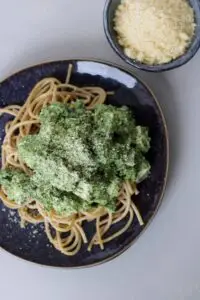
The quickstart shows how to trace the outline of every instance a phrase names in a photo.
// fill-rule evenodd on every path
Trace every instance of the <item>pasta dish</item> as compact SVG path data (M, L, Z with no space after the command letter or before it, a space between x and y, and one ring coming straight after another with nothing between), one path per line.
M57 78L46 78L37 83L22 106L12 105L0 109L0 113L10 114L14 118L6 124L4 141L2 147L2 169L0 173L0 197L5 205L12 209L17 209L20 216L22 227L29 223L44 223L47 236L55 248L65 255L72 256L78 253L84 243L85 243L89 252L94 247L98 246L103 250L107 243L123 234L133 223L135 217L142 227L144 223L140 213L134 202L134 197L138 194L137 184L146 179L150 172L150 165L145 156L150 147L148 128L138 125L131 110L126 107L116 107L105 103L109 93L97 86L80 87L70 84L72 69L70 64L65 83L60 82ZM85 223L89 223L94 232L92 238L88 238Z

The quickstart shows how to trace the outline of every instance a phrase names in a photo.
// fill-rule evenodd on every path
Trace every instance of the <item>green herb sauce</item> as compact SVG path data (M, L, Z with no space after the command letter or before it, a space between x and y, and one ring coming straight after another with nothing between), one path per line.
M18 145L18 150L20 158L33 172L33 176L29 176L24 173L17 170L9 169L0 171L0 183L5 189L10 199L19 204L24 204L32 199L36 199L48 210L54 209L57 213L67 215L76 212L88 210L99 205L114 211L115 209L117 197L123 181L128 180L138 183L145 179L148 175L150 171L150 165L144 156L150 147L150 140L147 127L136 126L134 118L130 110L125 107L119 108L109 105L98 105L92 110L87 110L82 103L79 101L72 105L53 104L42 110L40 117L41 125L40 132L35 135L30 135L23 138Z

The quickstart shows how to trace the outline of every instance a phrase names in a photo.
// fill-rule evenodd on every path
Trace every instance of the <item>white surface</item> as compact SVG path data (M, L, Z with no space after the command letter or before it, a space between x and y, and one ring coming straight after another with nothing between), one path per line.
M7 300L41 299L48 300L60 299L115 300L127 299L140 300L200 300L200 238L199 234L200 222L199 212L200 208L199 172L200 162L200 142L198 130L200 126L200 86L199 82L200 74L200 52L190 63L178 70L162 74L148 74L140 73L141 77L147 81L159 99L167 119L170 134L171 150L171 166L168 184L164 202L152 224L132 248L118 258L109 263L94 268L81 270L71 270L53 269L39 266L20 260L3 251L0 252L0 298ZM122 61L114 54L107 42L103 32L102 22L103 0L1 0L0 29L0 80L18 70L27 66L45 61L76 57L95 58L100 58L123 65Z

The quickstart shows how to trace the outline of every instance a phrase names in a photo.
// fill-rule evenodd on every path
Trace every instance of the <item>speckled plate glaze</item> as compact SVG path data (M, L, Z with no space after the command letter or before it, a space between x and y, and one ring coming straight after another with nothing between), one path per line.
M138 186L140 193L134 200L143 216L145 227L140 227L136 219L128 230L122 235L113 241L107 244L103 252L96 246L91 253L87 252L87 247L83 246L80 252L75 257L67 257L56 250L49 244L42 224L38 225L27 225L24 230L20 228L18 215L16 211L7 209L0 200L0 247L15 255L26 260L44 265L60 267L83 267L95 265L111 260L126 250L132 244L145 228L156 212L161 202L165 188L168 166L168 142L166 124L160 106L151 92L138 78L118 67L108 64L96 61L74 60L70 61L61 61L42 64L23 70L11 76L0 84L0 107L10 104L23 104L29 93L35 84L40 80L46 77L54 76L60 80L64 81L69 63L73 63L73 72L71 80L72 83L80 86L85 86L93 85L101 87L108 91L115 91L114 96L109 96L107 103L118 106L127 105L133 110L138 124L150 127L151 143L151 150L147 155L152 167L151 176ZM5 124L8 120L8 116L4 116L0 118L0 144L4 136L4 130ZM85 228L89 237L94 233L94 226L87 224Z

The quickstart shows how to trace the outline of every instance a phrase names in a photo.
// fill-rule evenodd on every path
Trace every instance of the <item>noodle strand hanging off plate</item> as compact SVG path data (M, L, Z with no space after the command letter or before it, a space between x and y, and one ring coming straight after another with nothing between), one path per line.
M70 216L62 216L55 213L55 211L47 212L38 201L30 199L26 204L22 206L15 203L8 198L5 191L1 186L0 193L0 197L5 205L12 209L17 209L22 221L22 225L28 222L36 224L41 222L44 223L47 236L50 242L57 249L65 255L72 256L78 253L83 243L88 243L88 249L90 252L94 245L99 245L101 249L104 249L104 245L123 234L131 225L135 215L140 225L144 224L141 216L137 208L130 198L137 193L136 185L127 181L123 183L117 202L117 207L114 213L103 207L99 207L89 211L74 214ZM84 87L80 88L69 83L72 71L72 66L70 65L68 71L65 84L54 78L47 78L42 80L36 84L23 106L11 105L0 110L0 114L6 113L15 116L13 120L7 123L6 128L6 133L2 148L2 168L12 167L22 170L28 174L32 171L18 158L17 145L22 138L27 135L37 133L40 128L39 114L43 108L55 102L65 103L77 101L77 99L82 100L88 109L92 109L95 105L104 103L108 94L102 89L98 87ZM95 222L96 232L89 242L87 238L87 233L84 229L84 222ZM121 221L124 225L115 232L109 234L111 227L116 224L120 224Z

